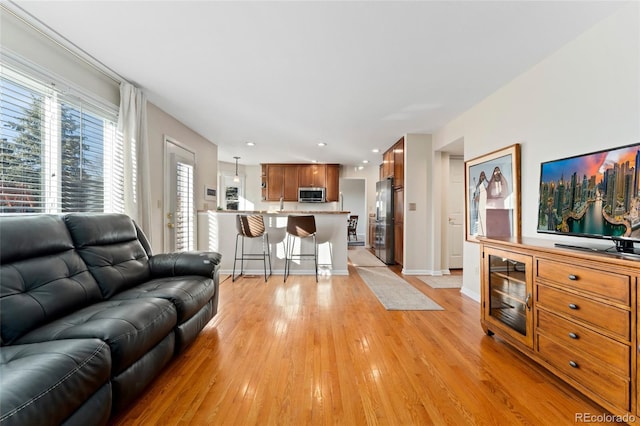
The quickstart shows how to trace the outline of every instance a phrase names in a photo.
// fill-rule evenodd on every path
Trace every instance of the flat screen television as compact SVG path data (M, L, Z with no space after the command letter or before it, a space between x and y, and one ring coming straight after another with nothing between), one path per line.
M615 244L611 251L639 254L634 251L634 242L640 242L640 143L628 145L541 163L539 194L538 217L537 232L542 233L612 240ZM597 246L565 244L561 243L557 245L597 250Z

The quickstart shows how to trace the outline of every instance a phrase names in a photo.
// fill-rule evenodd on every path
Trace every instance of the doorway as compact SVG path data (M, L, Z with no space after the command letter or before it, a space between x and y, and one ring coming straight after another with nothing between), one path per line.
M176 141L165 136L165 156L164 161L165 165L164 221L166 225L164 229L164 248L166 252L187 251L195 250L195 219L194 187L195 165L195 154L182 146Z
M357 238L349 240L349 245L359 245L363 246L367 244L367 223L366 184L366 179L362 178L340 178L339 183L340 192L339 207L339 211L348 211L350 216L357 215L358 219L356 230Z
M447 195L447 242L448 252L447 254L449 269L459 269L463 268L463 245L465 237L464 232L464 162L462 157L458 156L449 156L449 178Z

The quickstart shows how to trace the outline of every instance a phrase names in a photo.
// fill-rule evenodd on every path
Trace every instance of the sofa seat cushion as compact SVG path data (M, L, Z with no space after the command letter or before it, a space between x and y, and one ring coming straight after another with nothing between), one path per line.
M155 279L118 294L110 300L121 300L152 297L162 298L171 301L175 306L177 310L177 323L180 324L190 318L211 300L215 293L215 287L213 279L195 275L193 276L184 276L161 278Z
M177 324L176 310L172 303L166 300L157 298L130 300L112 300L101 302L77 311L41 327L23 336L18 343L28 343L67 339L90 338L97 338L107 343L110 347L112 362L112 375L116 375L128 367L137 360L169 334Z
M107 344L97 339L76 339L70 340L8 346L0 347L0 375L2 382L0 389L0 425L30 425L59 424L73 414L97 391L109 382L111 367L110 351Z

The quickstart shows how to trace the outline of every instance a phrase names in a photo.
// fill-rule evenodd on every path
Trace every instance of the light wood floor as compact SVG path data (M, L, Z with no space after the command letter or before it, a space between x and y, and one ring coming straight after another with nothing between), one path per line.
M291 276L284 284L281 276L272 276L265 285L262 277L245 277L233 283L229 278L221 283L219 311L191 347L175 359L129 410L114 420L114 424L271 425L516 425L566 425L574 423L575 413L602 414L603 410L498 339L484 335L480 327L478 303L460 294L459 289L432 289L414 277L404 277L443 307L445 311L386 311L356 273L349 265L350 276L321 277L318 284L311 276Z

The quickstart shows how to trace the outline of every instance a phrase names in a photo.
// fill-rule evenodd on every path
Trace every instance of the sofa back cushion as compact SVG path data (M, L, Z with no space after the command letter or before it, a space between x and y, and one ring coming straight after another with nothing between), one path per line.
M102 299L100 290L95 280L88 270L87 266L75 250L69 233L61 217L54 215L18 215L14 216L0 216L0 341L2 345L10 344L28 332L50 321Z
M96 280L104 298L108 298L121 291L146 281L150 279L150 271L147 253L139 240L136 227L132 219L125 215L119 214L105 214L75 213L64 216L66 223L77 251L88 266L89 270Z

